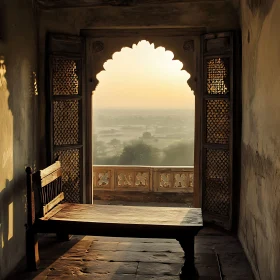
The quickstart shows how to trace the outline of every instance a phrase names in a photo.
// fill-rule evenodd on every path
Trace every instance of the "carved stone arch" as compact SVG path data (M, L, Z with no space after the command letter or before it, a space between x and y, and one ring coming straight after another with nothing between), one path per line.
M195 207L200 207L200 165L200 147L201 135L200 131L201 125L201 109L200 111L201 101L201 82L201 68L199 63L201 50L201 42L200 40L201 30L193 30L181 28L168 28L152 29L129 29L107 30L103 29L91 30L81 30L81 35L85 38L86 44L86 77L87 99L87 122L86 120L88 134L87 145L88 157L87 162L92 166L92 160L91 156L93 151L92 140L92 94L98 85L97 74L104 70L104 63L113 58L113 54L120 51L125 47L132 48L133 44L137 44L139 41L144 40L154 44L155 48L163 47L168 51L172 51L174 55L173 60L179 60L183 65L182 70L186 70L190 74L190 78L186 81L195 94L195 144L194 167L194 203ZM92 198L92 188L89 191ZM89 178L92 174L89 170Z
M173 36L163 33L161 34L157 31L155 35L147 34L146 30L142 31L121 31L107 34L108 30L104 32L102 37L97 35L102 31L90 33L91 36L87 36L87 62L88 66L87 69L89 80L89 84L88 88L92 92L95 90L99 82L97 78L97 74L104 70L104 63L109 60L113 59L113 55L118 52L121 52L123 48L132 48L134 44L138 44L140 41L145 40L152 44L154 44L155 48L162 47L167 51L171 51L174 55L173 60L179 60L183 65L182 70L186 70L190 74L190 78L186 81L195 94L197 90L197 79L198 75L197 64L197 56L199 52L199 36L189 36L183 35ZM89 35L89 31L85 33Z

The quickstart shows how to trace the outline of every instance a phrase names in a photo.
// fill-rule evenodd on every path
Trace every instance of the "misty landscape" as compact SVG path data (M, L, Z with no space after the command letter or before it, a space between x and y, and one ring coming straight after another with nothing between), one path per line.
M100 110L93 110L93 164L98 165L134 165L157 166L193 166L194 158L194 110L172 109L151 109L147 110L135 109L131 110L111 109L102 109Z

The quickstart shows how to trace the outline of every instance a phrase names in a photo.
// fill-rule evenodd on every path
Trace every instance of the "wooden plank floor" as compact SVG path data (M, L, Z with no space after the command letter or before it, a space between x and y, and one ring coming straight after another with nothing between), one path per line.
M69 242L57 242L54 235L41 235L40 244L41 267L39 271L35 272L26 272L21 268L8 280L29 280L33 279L40 280L60 280L64 279L101 280L148 280L152 279L161 280L180 280L178 275L183 262L183 253L177 241L173 240L153 239L119 238L87 236L73 236ZM196 264L201 280L220 280L219 268L216 256L217 253L220 259L222 275L224 280L253 280L250 268L239 242L235 237L211 228L204 228L196 238L195 250Z

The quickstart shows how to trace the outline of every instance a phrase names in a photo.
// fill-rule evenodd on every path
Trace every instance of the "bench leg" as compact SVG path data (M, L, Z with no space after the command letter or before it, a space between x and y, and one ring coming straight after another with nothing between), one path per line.
M26 252L27 266L27 270L32 271L38 270L40 262L38 244L38 235L31 229L26 231Z
M70 235L66 233L63 233L59 232L57 233L56 234L57 240L62 242L63 241L69 241L71 239L71 235Z
M182 268L180 274L180 279L185 280L194 280L198 279L197 271L196 270L194 260L194 236L188 236L186 237L177 239L181 246L185 254L184 259L185 257L185 260Z

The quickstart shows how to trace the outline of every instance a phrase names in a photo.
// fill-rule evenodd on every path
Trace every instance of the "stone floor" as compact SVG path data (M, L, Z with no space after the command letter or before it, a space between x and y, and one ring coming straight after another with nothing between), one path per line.
M72 236L71 240L66 242L57 242L54 235L41 235L39 242L41 265L40 269L36 272L27 272L20 268L9 280L15 279L26 280L34 279L39 280L45 279L49 280L54 279L63 280L73 279L114 280L148 280L152 279L161 280L179 280L178 275L183 262L183 253L177 241L173 240L151 239L119 238L88 236ZM254 280L251 270L243 251L236 237L212 228L204 228L196 238L195 248L196 266L201 280Z

